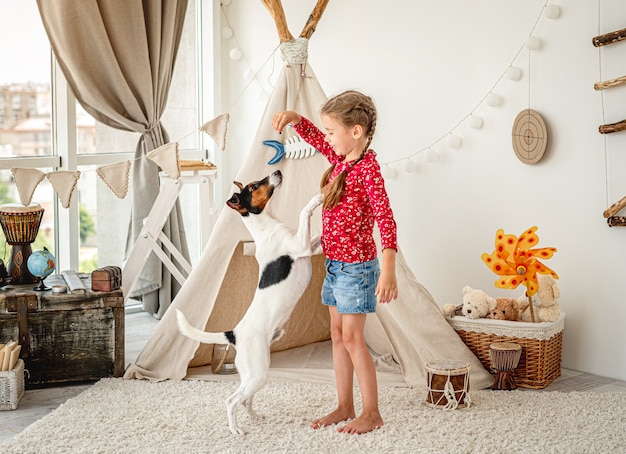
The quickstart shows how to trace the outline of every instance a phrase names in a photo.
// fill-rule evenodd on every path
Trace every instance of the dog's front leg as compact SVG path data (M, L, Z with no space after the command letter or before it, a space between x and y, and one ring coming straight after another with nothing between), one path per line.
M307 204L300 213L297 235L300 244L307 248L311 248L310 219L314 211L322 202L323 198L322 194L316 194Z

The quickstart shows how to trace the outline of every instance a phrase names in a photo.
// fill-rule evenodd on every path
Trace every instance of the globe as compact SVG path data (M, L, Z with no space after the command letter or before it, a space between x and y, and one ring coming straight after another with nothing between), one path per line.
M44 247L45 249L32 252L27 261L27 269L32 275L38 277L41 281L40 286L35 288L35 290L46 290L50 289L43 285L43 280L55 270L56 266L56 261L54 255L52 254Z

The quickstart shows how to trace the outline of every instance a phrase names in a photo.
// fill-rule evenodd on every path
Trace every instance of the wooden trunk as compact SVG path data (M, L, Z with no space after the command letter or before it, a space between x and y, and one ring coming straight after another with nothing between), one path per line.
M111 376L122 377L124 369L124 300L122 291L102 292L89 291L85 294L53 294L49 292L34 292L31 285L11 287L0 292L0 343L13 339L22 345L20 356L29 372L26 376L26 387L30 388L53 384L92 381Z
M94 270L91 274L91 288L95 291L103 291L107 292L116 290L122 287L122 272L120 267L114 266L107 266Z

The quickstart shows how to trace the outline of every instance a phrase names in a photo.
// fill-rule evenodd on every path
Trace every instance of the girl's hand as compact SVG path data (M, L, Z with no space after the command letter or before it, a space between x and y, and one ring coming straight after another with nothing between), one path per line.
M385 273L383 271L380 276L376 290L375 295L376 293L378 302L384 304L389 303L393 300L397 299L398 295L398 291L397 282L395 274Z
M398 291L397 280L395 271L396 253L395 249L384 249L382 253L382 267L381 272L375 293L377 297L378 302L383 304L391 302L393 300L397 299L398 295Z
M272 120L272 128L280 134L286 125L291 124L295 125L300 122L302 117L297 112L291 111L283 111L275 114Z

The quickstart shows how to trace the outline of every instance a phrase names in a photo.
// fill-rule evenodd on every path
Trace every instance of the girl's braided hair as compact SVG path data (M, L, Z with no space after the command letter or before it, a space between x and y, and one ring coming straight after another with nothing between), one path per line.
M367 142L359 157L350 164L349 168L341 173L329 184L330 178L335 166L333 165L327 169L321 180L320 187L324 196L323 205L323 209L334 209L339 203L342 195L344 191L347 172L363 158L371 143L375 131L377 119L377 112L373 100L369 97L357 91L351 90L339 94L329 99L323 106L320 114L333 116L346 127L350 128L356 125L362 126L367 137Z

